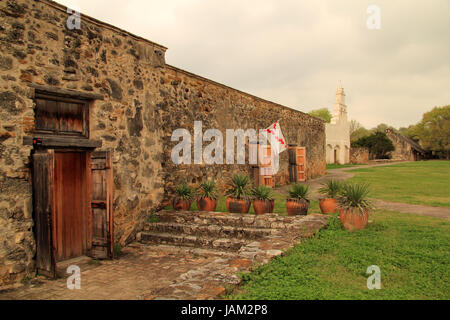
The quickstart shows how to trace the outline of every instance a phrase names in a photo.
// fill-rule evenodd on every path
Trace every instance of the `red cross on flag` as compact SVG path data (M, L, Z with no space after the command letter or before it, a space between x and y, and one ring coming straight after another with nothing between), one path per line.
M287 144L285 139L281 130L281 127L278 120L276 122L266 129L265 130L265 134L267 138L271 145L272 151L273 149L274 154L279 154L287 149Z

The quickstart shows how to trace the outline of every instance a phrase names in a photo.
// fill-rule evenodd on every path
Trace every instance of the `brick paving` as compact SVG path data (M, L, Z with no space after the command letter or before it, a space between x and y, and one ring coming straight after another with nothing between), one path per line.
M270 232L255 239L255 234L250 231L248 241L237 250L215 250L210 248L190 247L178 245L134 243L123 249L123 254L119 259L81 264L81 290L68 290L66 279L48 280L42 277L33 278L18 288L0 288L0 300L57 299L63 300L70 299L102 300L115 299L119 300L154 299L219 299L226 292L226 288L240 284L239 272L248 272L254 264L267 263L273 258L284 254L285 250L300 242L302 238L309 237L326 224L328 216L313 214L308 216L286 217L279 217L273 214L255 217L247 215L243 216L219 213L199 213L185 212L171 213L161 213L161 218L173 219L192 220L189 231L198 232L193 226L214 222L228 225L210 229L214 232L229 231L231 222L239 232L248 232L238 226L253 224L260 227L265 224Z

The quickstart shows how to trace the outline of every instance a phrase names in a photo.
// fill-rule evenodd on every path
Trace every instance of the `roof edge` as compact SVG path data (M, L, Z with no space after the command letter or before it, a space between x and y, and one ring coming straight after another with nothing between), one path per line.
M146 42L150 44L158 47L165 52L168 48L157 43L136 35L130 32L110 24L97 19L87 15L80 12L80 16L92 23L100 27L104 27L112 31L119 32L134 38L137 40ZM35 0L39 2L47 5L62 12L67 13L67 9L71 9L66 6L51 0Z

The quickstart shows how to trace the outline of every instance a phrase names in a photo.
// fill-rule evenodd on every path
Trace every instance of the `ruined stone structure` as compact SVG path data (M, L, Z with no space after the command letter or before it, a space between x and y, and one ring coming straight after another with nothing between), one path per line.
M350 163L353 164L365 164L369 163L369 149L362 147L357 147L359 148L352 147L350 150Z
M350 162L350 124L347 117L347 107L345 104L345 95L343 87L339 85L336 96L331 123L326 124L326 162L329 164L335 163L342 164L346 164Z
M391 129L387 129L386 132L387 137L391 140L395 148L395 150L390 153L392 160L411 161L418 161L426 158L426 151L416 142L396 132Z
M216 128L223 132L227 129L265 128L279 119L287 143L306 148L308 178L325 174L325 129L322 121L306 114L228 87L169 65L165 63L165 47L81 14L81 29L70 30L67 26L67 8L51 1L9 0L0 2L0 224L0 284L16 281L39 268L50 272L56 253L67 258L77 253L69 246L62 254L61 246L65 246L57 236L59 225L50 223L54 220L53 212L83 202L82 242L76 249L94 254L111 254L113 243L130 243L142 228L149 212L160 209L170 197L175 185L182 182L196 184L207 178L214 178L221 187L236 172L249 173L249 165L174 165L171 160L171 151L176 142L170 141L173 129L186 128L193 134L194 120L203 121L203 129ZM281 154L280 170L275 179L278 185L288 181L288 153ZM78 170L71 175L82 175L79 181L69 175L76 161ZM76 188L68 189L71 179L80 184Z

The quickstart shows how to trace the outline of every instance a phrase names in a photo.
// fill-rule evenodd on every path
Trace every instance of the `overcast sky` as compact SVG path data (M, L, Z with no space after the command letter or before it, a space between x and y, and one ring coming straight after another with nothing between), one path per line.
M167 63L249 93L305 112L322 107L332 109L339 80L346 91L349 116L369 128L383 122L397 127L417 123L424 113L435 106L450 105L450 0L293 0L244 0L94 0L56 0L61 3L91 16L168 47L166 58ZM381 10L381 30L369 30L366 23L370 15L366 12L369 5L378 5Z

